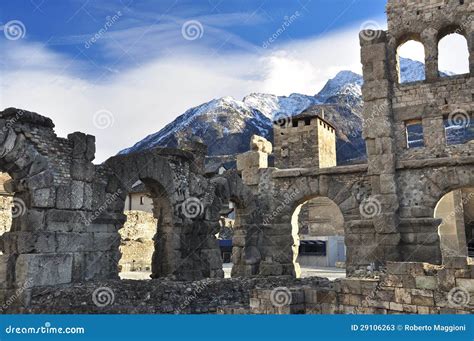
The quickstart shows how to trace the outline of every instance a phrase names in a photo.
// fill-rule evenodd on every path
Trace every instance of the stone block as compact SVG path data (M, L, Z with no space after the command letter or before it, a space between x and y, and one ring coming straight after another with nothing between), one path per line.
M17 259L16 264L16 286L26 288L53 285L66 284L71 282L72 274L72 263L73 259L72 254L20 254Z
M416 288L422 289L435 290L436 290L438 285L436 277L432 276L418 276L416 277L415 278Z
M272 143L263 137L258 135L254 135L251 137L250 144L250 149L253 151L257 151L262 152L267 154L271 154L272 152Z
M83 207L84 203L84 182L80 181L72 181L71 184L71 208L74 209L80 209Z
M455 280L456 286L457 286L464 289L470 293L474 293L474 279L458 278Z
M467 257L447 257L443 258L443 265L447 268L456 269L460 269L467 268Z
M42 189L37 189L32 192L31 199L31 206L33 207L44 208L50 208L54 207L55 201L55 192L53 188L40 188Z
M242 171L247 169L251 169L268 168L268 154L258 151L250 151L245 153L244 153L237 156L237 170Z
M406 289L402 288L395 288L395 302L399 303L410 304L411 304L411 296L410 292Z
M412 298L412 304L419 306L430 306L428 307L434 306L434 298L432 297L419 296L413 295Z
M90 182L93 180L94 173L95 171L94 166L92 163L81 160L73 160L72 164L71 165L71 178L74 180Z

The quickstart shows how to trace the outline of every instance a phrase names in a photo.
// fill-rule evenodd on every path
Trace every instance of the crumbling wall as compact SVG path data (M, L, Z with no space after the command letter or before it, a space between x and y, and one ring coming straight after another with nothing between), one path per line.
M474 265L466 263L466 257L448 259L442 267L425 263L407 263L388 262L386 272L378 274L372 278L354 278L339 279L326 285L317 288L306 286L281 287L270 289L256 289L252 290L250 301L251 313L260 314L406 314L459 314L474 313L474 301L471 297L474 293L474 279L472 273Z

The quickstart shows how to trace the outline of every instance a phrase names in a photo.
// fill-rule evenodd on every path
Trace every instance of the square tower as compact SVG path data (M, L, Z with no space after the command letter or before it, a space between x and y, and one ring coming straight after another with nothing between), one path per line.
M336 166L336 128L324 118L324 108L320 106L313 106L297 116L289 117L274 122L274 145L275 167L282 169L297 168L307 168L314 167L323 168Z

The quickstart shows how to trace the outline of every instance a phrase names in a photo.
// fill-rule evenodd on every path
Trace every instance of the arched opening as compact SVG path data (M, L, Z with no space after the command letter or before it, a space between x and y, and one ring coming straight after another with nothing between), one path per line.
M469 65L469 51L467 41L465 37L458 33L452 33L444 36L438 43L438 71L440 77L447 77L455 75L466 74L470 74Z
M236 210L235 203L229 200L228 206L226 206L221 209L219 222L220 228L218 233L216 236L218 240L222 260L224 275L225 278L230 278L232 270L233 265L232 260L232 239L234 234L234 230L236 215Z
M438 232L440 237L440 246L443 259L447 257L454 257L458 256L465 257L469 256L474 257L474 186L467 188L463 188L452 191L444 195L437 204L435 210L434 217L438 219L442 219Z
M165 238L167 234L172 233L171 213L168 198L162 186L154 181L148 182L139 180L134 183L129 191L125 200L124 213L127 219L123 227L119 231L121 238L120 252L122 256L119 262L119 274L121 279L150 279L155 271L157 273L153 276L158 276L162 271L163 263L166 256L164 250L161 250L159 240Z
M11 230L12 224L12 220L13 213L22 213L15 210L15 212L11 213L14 208L14 201L12 193L9 193L5 188L4 184L12 178L6 173L0 173L0 241L2 235L7 232ZM0 243L0 254L4 254L4 248L3 243Z
M408 83L425 80L425 50L423 44L415 40L409 40L399 46L397 50L397 58L398 80L400 84Z
M301 271L301 277L310 277L315 276L322 277L326 277L330 279L345 277L345 268L346 250L344 240L344 217L339 207L331 199L324 197L317 197L306 201L295 209L292 216L292 231L295 242L296 262Z

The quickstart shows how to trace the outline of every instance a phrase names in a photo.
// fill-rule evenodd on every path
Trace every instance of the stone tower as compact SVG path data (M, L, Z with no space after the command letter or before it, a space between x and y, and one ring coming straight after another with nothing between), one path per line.
M274 122L274 143L275 167L282 169L295 168L309 168L314 167L321 168L332 167L336 166L336 130L334 126L324 119L324 107L315 106L310 108L298 115Z

